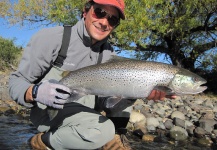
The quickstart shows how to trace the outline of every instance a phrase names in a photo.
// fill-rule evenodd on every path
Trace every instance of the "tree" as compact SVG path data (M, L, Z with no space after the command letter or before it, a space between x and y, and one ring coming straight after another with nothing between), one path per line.
M41 25L49 25L54 23L57 24L74 24L80 19L81 11L83 8L85 1L73 0L75 1L59 0L20 0L16 1L12 0L10 1L6 0L2 0L0 3L1 8L3 8L2 11L0 9L0 15L1 17L6 19L9 23L13 25L15 24L19 24L22 26L29 24L33 24L38 23Z
M207 51L213 48L216 48L217 30L216 32L217 24L217 0L193 0L189 1L185 0L152 0L154 1L146 0L132 0L131 2L127 0L127 20L121 27L118 33L121 40L117 41L121 47L127 47L133 49L129 46L133 41L135 49L141 54L146 54L142 56L146 59L148 55L148 57L155 56L160 54L165 53L167 58L170 58L173 64L187 68L194 71L194 66L196 62L200 60ZM122 32L128 29L129 32Z
M172 64L192 70L194 70L195 65L200 66L200 64L205 57L203 55L209 55L210 49L214 50L216 54L217 26L217 0L137 0L125 0L126 4L126 20L122 22L110 39L113 45L118 47L121 50L126 49L135 51L137 55L142 59L152 58L153 59L165 53L165 59L171 60ZM65 23L75 24L79 18L84 4L86 1L75 0L71 1L63 0L19 0L18 3L11 5L11 2L6 0L2 0L0 6L4 7L4 13L3 17L14 23L18 22L22 24L28 23L41 22L48 24L55 23L61 24Z
M0 38L0 70L5 70L9 68L12 69L14 69L14 65L18 65L17 64L19 54L21 54L22 48L23 47L19 47L15 46L14 41L15 40L5 39L1 37Z

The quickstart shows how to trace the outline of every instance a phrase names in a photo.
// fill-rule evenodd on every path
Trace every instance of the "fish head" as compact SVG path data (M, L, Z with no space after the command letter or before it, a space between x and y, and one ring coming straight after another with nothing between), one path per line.
M201 86L207 82L206 80L194 73L182 68L180 68L180 70L176 73L174 77L170 83L169 87L178 95L193 94L197 94L202 92L208 88L205 86Z

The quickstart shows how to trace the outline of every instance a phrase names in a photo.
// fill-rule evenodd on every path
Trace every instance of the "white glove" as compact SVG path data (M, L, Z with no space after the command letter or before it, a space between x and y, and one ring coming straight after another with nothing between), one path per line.
M34 100L38 102L54 108L63 109L64 104L66 103L68 98L70 97L71 91L69 88L61 84L60 85L58 81L51 79L53 80L46 80L42 82L39 84L34 85L32 91L32 95Z

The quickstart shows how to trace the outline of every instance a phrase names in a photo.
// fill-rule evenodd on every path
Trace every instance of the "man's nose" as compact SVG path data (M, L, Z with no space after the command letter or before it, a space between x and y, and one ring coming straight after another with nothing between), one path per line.
M109 24L108 23L107 17L103 18L101 18L100 21L101 28L102 26L104 30L105 29L107 28Z

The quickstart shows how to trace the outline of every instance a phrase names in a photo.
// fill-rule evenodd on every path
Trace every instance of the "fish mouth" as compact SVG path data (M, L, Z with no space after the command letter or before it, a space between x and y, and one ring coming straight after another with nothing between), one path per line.
M205 86L206 82L207 81L202 81L193 87L191 92L193 93L191 94L197 94L202 92L206 90L207 88L207 86Z
M203 85L207 82L201 82L193 86L191 85L187 86L184 88L180 88L174 89L174 90L177 95L185 95L188 94L186 95L191 94L189 95L194 94L198 94L202 92L207 89L207 86Z
M198 93L202 92L207 89L207 86L201 86L196 90L200 91Z

